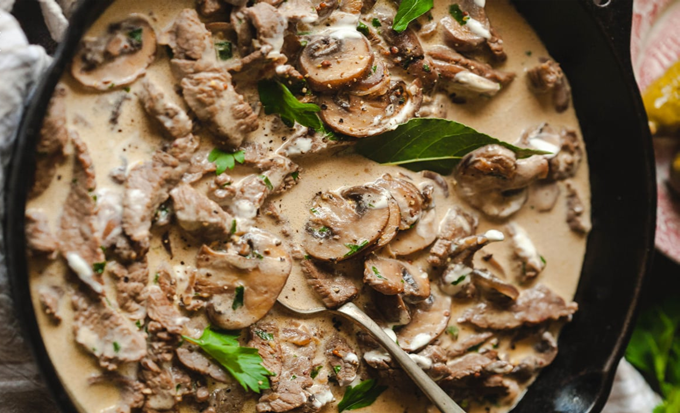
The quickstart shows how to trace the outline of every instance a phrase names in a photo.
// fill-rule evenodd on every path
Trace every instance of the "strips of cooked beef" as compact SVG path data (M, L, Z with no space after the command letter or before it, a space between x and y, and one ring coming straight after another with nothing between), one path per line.
M347 277L341 274L335 274L318 266L310 260L306 259L300 262L301 267L308 283L321 299L326 307L331 308L336 308L355 298L358 295L359 291L355 284Z
M571 98L571 89L559 64L553 60L548 58L539 58L540 63L536 66L527 70L527 76L531 89L537 94L543 94L552 93L552 101L556 111L561 113L565 111L569 106Z
M200 19L195 9L184 9L178 15L170 29L164 33L159 39L159 43L168 45L172 50L172 56L173 60L191 60L196 61L204 59L214 61L215 57L211 34L200 20Z
M359 358L355 351L352 349L344 338L336 334L326 344L325 349L326 357L337 380L339 385L344 387L349 385L356 379L359 366Z
M508 306L503 306L487 302L480 303L464 312L457 322L471 324L479 328L497 330L510 330L525 326L532 326L544 323L547 321L568 318L577 311L578 305L574 302L567 303L560 297L545 286L539 284L532 288L522 291L516 301Z
M586 234L590 229L590 225L587 220L587 216L584 216L585 208L581 199L572 182L566 182L567 194L566 198L567 206L567 222L571 230L580 234Z
M59 249L73 271L80 279L94 291L101 294L103 290L103 282L100 271L94 271L93 265L105 261L104 255L100 247L100 241L96 236L96 232L94 224L95 212L95 203L91 193L96 187L94 166L86 145L75 132L71 134L75 150L75 159L71 184L60 219L59 240Z
M428 261L432 266L439 266L444 265L452 252L452 246L454 242L461 238L470 236L475 233L478 224L478 220L476 216L463 210L459 206L454 206L448 210L445 216L439 226L439 232L437 240L430 250Z
M145 289L147 285L149 277L149 271L146 259L126 265L113 262L109 265L109 271L116 279L116 284L117 302L120 309L126 313L127 317L133 320L143 320L146 316L146 302L147 293Z
M171 191L170 195L173 201L174 208L177 221L180 227L192 236L209 241L228 239L235 221L233 217L222 209L219 205L187 184L180 184Z
M209 396L208 405L209 407L202 413L241 413L248 396L243 388L236 383L232 383L227 387L214 390Z
M67 126L65 98L66 98L66 87L60 83L55 89L54 93L50 101L40 132L40 137L36 147L36 164L34 180L29 196L31 198L37 197L44 192L51 183L56 172L57 166L65 160L65 150L70 138Z
M38 292L39 300L44 311L51 319L56 324L60 323L62 319L60 310L59 308L61 299L65 292L59 286L48 286L44 285L38 288Z
M261 321L249 327L250 338L247 347L256 348L263 361L262 364L268 371L274 373L270 378L270 382L273 387L279 382L283 363L280 344L280 339L279 328L274 322L268 321Z
M212 359L204 355L204 354L198 346L189 343L185 341L181 346L177 348L176 353L178 360L186 367L204 376L208 376L219 382L225 383L231 380L224 369Z
M104 297L93 297L87 293L73 290L71 296L74 313L74 329L75 339L85 350L98 358L100 366L109 370L116 370L122 363L139 361L147 354L145 335L131 322L115 309L109 305Z
M176 139L184 137L191 133L193 125L191 120L183 109L169 99L165 94L161 87L146 76L142 81L142 87L138 93L139 98L147 114L156 120L170 136Z
M27 246L30 253L39 256L45 256L51 259L56 258L58 246L58 241L51 232L47 216L42 211L35 209L27 209L26 214L26 223L25 227Z

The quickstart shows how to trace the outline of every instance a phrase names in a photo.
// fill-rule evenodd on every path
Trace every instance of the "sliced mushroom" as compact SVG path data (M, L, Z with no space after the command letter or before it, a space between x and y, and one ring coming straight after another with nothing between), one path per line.
M398 232L394 240L389 245L391 252L399 256L405 256L421 250L427 247L435 241L437 234L436 212L434 208L425 212L419 220L415 224L413 228Z
M545 260L538 252L534 244L525 230L519 225L515 223L509 223L506 227L511 237L514 253L521 265L521 275L522 279L531 279L537 277L545 267Z
M100 90L106 90L113 87L128 85L140 77L155 58L156 46L156 34L152 26L144 16L137 14L133 14L127 19L109 26L106 34L98 38L84 38L72 63L71 72L75 79L85 86Z
M529 197L531 206L536 208L537 211L542 212L548 212L553 209L561 192L560 188L556 182L548 181L539 181L529 187L530 192Z
M370 74L363 79L355 83L352 87L350 93L357 96L377 96L384 95L389 90L391 77L388 69L385 63L381 60L376 60L371 68Z
M440 23L443 29L444 37L447 43L451 45L456 50L462 52L467 52L476 50L485 42L485 38L474 32L466 25L462 25L455 20L452 16L447 16L441 19ZM490 34L487 30L486 32L490 38Z
M212 285L212 290L223 291L225 293L213 294L207 306L208 315L212 322L223 329L240 329L248 326L265 316L272 307L288 278L292 265L290 254L281 240L266 232L255 228L252 228L236 242L228 244L226 251L216 251L206 246L202 247L197 257L197 267L203 270L203 282Z
M422 213L423 205L425 201L418 187L412 183L404 179L394 178L389 174L384 174L381 178L375 181L376 185L389 191L398 204L401 216L401 220L399 226L399 230L406 230L412 227L420 218Z
M313 199L310 211L311 215L306 225L303 246L310 255L316 258L327 261L341 261L357 255L374 244L380 237L385 228L390 216L389 201L389 193L383 189L373 185L365 185L347 188L336 192L325 192L318 195Z
M414 306L412 312L412 318L410 323L401 329L397 331L398 344L406 351L412 352L422 348L431 342L441 334L448 324L451 314L451 305L452 301L450 297L442 294L438 288L432 288L432 293L428 299Z
M393 295L385 295L376 291L373 297L373 301L376 307L382 316L385 322L394 325L407 325L411 320L411 310L405 302L401 294Z
M427 273L421 270L414 265L403 261L403 266L402 277L405 282L403 295L405 300L410 303L414 303L422 301L426 299L430 296L431 292L430 282Z
M491 217L506 218L519 210L527 200L527 187L532 183L547 176L548 172L548 161L542 156L534 156L524 159L517 159L515 153L500 145L493 144L482 147L470 153L463 158L454 171L454 177L456 181L456 190L459 195L473 206Z
M325 95L321 97L319 102L322 109L320 115L323 121L334 131L344 135L361 138L376 135L395 128L400 124L404 123L414 116L422 104L422 89L418 80L417 80L408 86L402 81L396 82L387 93L381 96L372 98L359 97L345 92L334 95Z
M478 220L476 216L464 210L456 205L448 210L445 216L439 224L438 239L430 250L428 261L431 265L436 266L444 265L447 261L457 240L471 235L476 231L478 224Z
M439 174L435 172L426 170L421 172L421 174L423 177L434 181L441 190L445 198L449 198L449 186L446 180Z
M480 288L488 294L494 294L487 298L494 300L493 299L499 294L503 296L503 297L514 301L519 297L519 289L495 276L489 272L484 270L476 269L472 271L471 276L472 282L479 288Z
M399 225L401 221L401 214L399 206L397 202L394 197L390 197L388 201L388 207L390 214L388 221L379 239L375 245L375 249L381 248L390 243L396 236L399 230Z
M549 159L549 178L552 180L562 180L575 176L583 157L583 149L582 144L575 131L566 127L557 128L545 123L535 128L525 131L517 142L523 146L552 153L544 156Z
M368 40L357 31L356 35L340 36L331 34L317 36L311 39L303 50L299 62L299 70L305 77L311 88L320 92L329 92L339 90L365 77L370 73L374 60Z
M394 259L386 258L374 255L372 255L365 261L363 282L382 294L387 295L395 295L403 292L405 284L403 276L404 267L402 262Z

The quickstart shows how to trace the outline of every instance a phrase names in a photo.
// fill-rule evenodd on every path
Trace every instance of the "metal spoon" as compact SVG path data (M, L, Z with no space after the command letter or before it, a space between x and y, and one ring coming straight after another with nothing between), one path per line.
M413 381L434 404L442 413L465 413L465 411L459 406L424 372L397 343L384 332L382 328L363 312L358 306L351 302L345 304L335 310L331 310L325 307L317 307L302 309L293 306L285 300L282 294L278 299L279 303L292 312L303 315L317 314L327 311L336 314L340 314L365 328L379 343L400 365Z

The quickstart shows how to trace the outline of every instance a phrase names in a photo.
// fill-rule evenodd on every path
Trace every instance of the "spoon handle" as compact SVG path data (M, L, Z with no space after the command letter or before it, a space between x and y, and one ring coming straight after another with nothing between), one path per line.
M435 405L442 413L465 413L465 411L452 400L410 357L395 341L386 334L380 326L379 326L357 306L350 302L335 310L335 312L342 314L356 322L365 328L386 350L401 366L406 373L410 376L413 381Z

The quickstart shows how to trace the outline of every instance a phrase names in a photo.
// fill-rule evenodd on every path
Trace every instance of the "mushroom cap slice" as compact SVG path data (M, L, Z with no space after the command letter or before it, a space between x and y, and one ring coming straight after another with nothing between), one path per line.
M368 40L358 32L353 36L344 36L344 31L342 36L336 36L332 34L316 36L310 39L307 45L302 51L299 61L299 69L306 79L312 89L319 92L329 92L339 90L365 77L370 73L374 59Z
M303 240L303 246L309 255L321 260L337 262L356 256L362 251L373 245L381 236L389 219L390 213L388 200L390 196L385 190L373 185L361 185L319 194L313 199L310 211L310 217L306 225Z
M406 262L402 262L403 266L402 276L405 282L404 291L404 299L410 303L414 303L422 301L428 298L431 293L430 281L427 273L421 270L414 265Z
M207 308L210 320L222 329L239 329L249 326L265 316L275 303L289 276L292 266L292 261L288 249L280 240L269 233L252 227L238 242L229 244L227 251L216 251L204 245L197 256L197 266L205 276L204 282L212 284L219 289L223 289L225 293L212 295ZM243 301L241 305L235 302L237 291L242 286Z
M376 291L373 297L373 301L378 311L382 316L385 322L396 325L407 325L411 320L411 310L405 302L401 294L393 295L385 295Z
M376 135L395 128L400 124L404 123L414 116L422 104L422 89L420 81L416 80L412 84L408 85L402 81L397 82L391 86L388 92L380 96L369 98L356 96L347 92L343 92L336 95L323 95L318 102L322 109L319 114L322 120L335 132L345 135L359 138Z
M395 237L399 229L399 225L401 221L400 209L398 204L394 197L390 197L388 201L388 207L390 214L388 221L380 237L374 247L374 249L378 249L383 247L391 242Z
M431 342L442 333L447 326L451 315L451 297L445 295L440 292L438 288L433 288L430 296L424 301L412 307L411 322L401 329L397 331L398 342L404 351L412 352L422 348Z
M372 254L365 262L364 267L364 283L369 285L377 291L385 295L395 295L404 292L405 282L403 276L404 267L401 261L388 258L380 257Z
M474 269L471 273L471 278L473 283L487 292L491 292L497 295L499 294L512 301L516 300L519 296L519 290L514 286L504 281L485 270Z
M71 72L74 78L84 86L100 90L106 90L112 87L128 85L144 74L147 68L154 61L156 50L156 33L146 17L139 14L132 14L127 19L109 26L108 32L101 38L87 38L82 41L79 49L72 63Z
M393 198L396 200L400 210L401 218L399 226L399 230L406 230L412 227L418 220L421 216L424 202L424 198L417 186L407 180L398 178L394 178L389 174L384 174L381 178L376 181L375 184L389 191Z
M389 90L391 77L388 69L385 63L381 60L376 60L371 68L370 74L365 78L355 83L352 87L350 93L357 96L379 96L385 94Z
M485 38L475 33L466 25L461 25L450 16L446 16L439 21L443 29L444 37L445 41L457 51L464 52L476 51L486 40Z
M434 242L437 236L436 210L433 208L424 213L420 219L415 224L413 228L398 232L394 240L389 245L390 250L396 255L401 256L408 255L421 250L427 247Z

